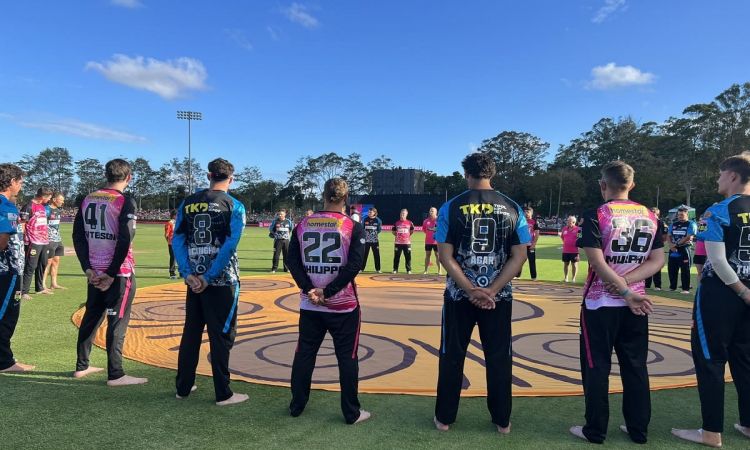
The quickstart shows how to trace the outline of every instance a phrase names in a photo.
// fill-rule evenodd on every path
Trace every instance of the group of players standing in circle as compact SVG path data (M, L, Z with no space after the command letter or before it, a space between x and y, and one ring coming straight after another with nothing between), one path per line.
M478 325L487 374L487 406L498 433L510 433L512 366L512 282L535 247L526 213L512 200L491 187L496 165L488 154L471 153L462 162L468 190L444 203L436 217L435 235L440 261L447 274L441 326L437 394L433 420L436 429L446 432L456 419L463 379L463 365L474 328ZM612 352L617 353L623 386L623 425L619 428L635 442L646 443L651 410L647 365L648 343L648 315L653 312L653 302L645 293L645 280L661 270L664 263L663 239L657 214L627 197L634 185L634 171L626 162L616 161L605 166L598 184L605 204L584 214L576 242L590 261L580 315L580 355L585 403L585 425L571 427L570 433L589 442L602 443L606 436L609 416L608 389ZM725 199L708 209L696 238L704 242L707 258L696 297L691 342L704 425L699 429L673 429L677 437L719 448L724 425L724 370L728 361L738 395L739 421L734 428L750 439L750 211L750 154L728 157L719 167L718 191ZM349 190L345 180L336 177L324 183L323 208L304 217L298 225L288 227L289 239L284 262L300 290L299 341L292 359L290 415L297 417L309 401L316 356L327 332L332 336L340 374L342 414L349 425L367 420L372 414L361 408L358 396L358 347L362 314L355 279L364 266L368 226L378 228L378 221L360 223L345 213ZM230 390L229 354L235 339L240 282L237 248L245 226L245 207L227 192L234 179L234 166L220 157L208 163L209 188L186 197L174 217L171 243L179 273L186 283L186 316L178 358L176 397L185 400L196 388L196 372L204 327L208 332L216 403L223 406L243 402L249 397ZM123 192L132 178L129 163L116 158L105 165L106 186L86 196L74 220L73 244L89 285L85 312L79 332L75 378L104 370L88 364L95 329L107 318L108 386L143 384L148 380L125 375L122 365L122 349L136 286L132 241L135 235L136 210L133 200ZM27 276L15 202L23 184L24 172L13 164L0 165L0 371L23 372L34 368L15 362L9 345L19 315L19 279ZM404 210L395 230L397 245L407 245L413 226ZM673 253L685 242L671 242Z

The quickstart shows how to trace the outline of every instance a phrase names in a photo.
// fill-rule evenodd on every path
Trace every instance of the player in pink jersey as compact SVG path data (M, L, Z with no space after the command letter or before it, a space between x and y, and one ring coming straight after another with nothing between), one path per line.
M425 234L425 265L424 274L427 274L430 263L431 253L434 252L437 266L438 275L441 275L441 268L439 260L437 241L434 236L437 229L437 208L431 207L429 210L428 217L423 221L422 226L423 231Z
M324 186L324 209L304 218L293 231L286 263L297 285L301 289L300 298L299 339L292 366L291 383L292 398L289 408L291 416L296 417L302 413L309 399L313 371L317 354L327 332L331 334L338 363L341 392L341 408L347 424L358 423L368 419L371 413L361 409L358 397L358 346L361 318L361 313L355 279L363 265L365 236L363 226L343 213L349 192L347 182L339 177L327 180Z
M579 228L576 224L577 220L575 216L570 216L567 218L566 225L561 229L560 236L563 243L562 256L562 260L564 264L564 282L568 282L569 265L571 267L571 276L570 281L575 283L578 269L579 255L579 251L576 243L578 235Z
M411 236L414 231L414 223L407 219L408 215L408 210L403 208L400 212L400 219L394 224L392 232L395 238L395 244L393 266L393 274L399 273L398 272L401 254L403 253L405 257L405 263L407 274L411 274Z
M607 201L594 211L587 212L583 217L580 245L586 253L589 263L589 273L585 286L580 322L580 354L585 402L585 426L573 426L570 430L575 436L594 443L602 443L606 437L609 415L608 395L609 379L613 348L617 355L623 387L623 413L626 424L620 428L636 443L646 443L651 413L649 383L647 370L648 340L648 314L652 312L652 303L645 295L644 279L662 268L664 260L663 243L660 238L657 217L644 206L629 200L628 195L634 186L634 172L631 166L621 161L615 161L604 166L599 182L602 196Z
M693 258L693 264L695 265L697 272L697 281L700 285L704 263L705 265L707 258L707 254L705 246L705 242L702 240L696 240L695 251ZM707 225L705 218L705 214L698 220L697 227L698 233L706 231Z
M46 204L50 201L53 191L47 187L41 187L34 198L21 210L21 219L25 224L24 241L26 248L26 254L22 280L21 291L22 299L27 300L31 298L29 294L32 278L35 278L35 293L40 294L53 294L51 290L45 289L43 275L47 265L48 256L47 247L49 243Z
M108 359L108 386L121 386L147 383L147 379L126 375L122 366L122 351L136 289L132 245L136 226L135 201L123 193L132 178L130 163L121 159L114 159L105 164L106 186L85 197L74 220L73 239L75 251L89 284L85 311L78 334L76 370L72 376L79 378L104 370L89 365L91 346L97 330L106 315L107 320L106 347Z

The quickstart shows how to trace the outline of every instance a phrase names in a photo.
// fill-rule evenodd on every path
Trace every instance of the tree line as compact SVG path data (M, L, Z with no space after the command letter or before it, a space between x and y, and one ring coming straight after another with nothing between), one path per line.
M750 149L750 82L732 85L710 102L692 105L661 123L651 122L639 123L631 117L603 118L566 145L560 145L551 161L548 157L550 144L528 132L507 130L483 141L477 150L494 156L498 171L492 185L519 203L533 206L541 215L557 215L580 212L584 209L596 206L601 200L597 183L600 167L607 162L622 158L636 170L636 185L631 198L647 205L658 205L664 210L680 204L689 204L701 211L717 200L715 181L718 163L726 157ZM247 166L238 170L232 192L252 211L270 211L279 207L296 208L314 208L319 205L319 194L326 179L336 176L345 176L354 195L365 194L371 190L373 170L394 168L394 162L384 154L366 163L360 154L329 152L314 156L301 157L288 171L286 179L265 179L257 166ZM39 186L46 185L77 201L102 185L103 162L95 158L74 159L67 148L53 147L34 155L25 154L18 163L27 173L25 196L32 196ZM205 170L196 160L174 158L155 169L145 157L131 159L134 177L129 189L142 209L172 209L186 196L188 183L199 187L206 186ZM450 197L464 191L466 184L460 171L442 175L426 169L425 192Z

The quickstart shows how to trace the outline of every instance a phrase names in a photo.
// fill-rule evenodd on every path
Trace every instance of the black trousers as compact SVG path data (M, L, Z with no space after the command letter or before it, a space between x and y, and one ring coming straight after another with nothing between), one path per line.
M209 286L200 294L194 293L191 289L187 289L186 304L186 315L182 338L180 343L176 381L177 394L183 397L188 396L195 381L204 328L207 328L210 350L210 357L216 401L223 401L231 397L229 359L236 333L237 309L240 287L239 283L233 286Z
M300 310L299 327L299 339L292 366L291 383L292 398L289 408L292 416L299 416L303 411L309 399L313 372L317 354L327 332L331 334L338 364L341 393L341 407L346 423L353 424L360 416L360 404L358 398L358 346L361 318L359 306L352 311L347 313L333 313L304 310Z
M122 352L130 316L133 299L136 291L136 285L135 274L128 277L117 276L109 289L103 292L89 284L85 311L79 331L77 345L77 356L76 371L88 369L92 344L97 331L106 314L107 321L106 348L108 359L108 379L112 380L120 378L125 375L122 365Z
M400 258L402 253L404 253L406 270L411 272L411 244L395 244L394 258L393 263L393 270L398 271L399 266L400 262Z
M36 273L35 282L35 292L39 292L43 290L43 274L48 262L48 253L45 245L35 244L30 244L26 246L25 265L23 275L22 294L29 294L32 278Z
M169 260L169 275L171 276L175 276L176 274L176 269L175 258L173 248L171 244L168 244Z
M662 275L661 270L660 270L653 275L645 279L645 286L646 288L650 288L653 281L653 286L657 288L661 288L662 286Z
M530 275L530 279L536 279L537 277L535 249L529 248L531 247L527 247L527 260L529 265ZM523 265L517 276L517 277L521 277Z
M281 253L283 257L282 262L283 269L285 272L288 271L285 261L286 261L288 250L290 240L278 239L274 239L274 250L272 266L272 270L277 270L279 262L279 256Z
M444 301L436 403L435 416L443 424L452 424L456 420L463 380L464 362L475 324L479 326L479 333L485 360L487 389L487 404L493 423L505 427L509 425L512 402L511 393L511 323L512 301L498 301L494 310L483 310L474 306L467 300L454 301L446 297Z
M581 315L580 357L585 401L585 414L586 424L582 431L589 441L602 444L606 436L609 416L608 392L613 348L617 355L623 387L623 415L632 441L639 443L645 443L647 439L647 429L650 421L651 413L649 382L647 370L648 338L648 320L646 316L636 316L626 307L601 307L595 310L587 310L584 304Z
M681 284L682 290L690 290L690 275L691 259L689 251L685 250L680 252L680 257L674 257L670 256L668 259L668 273L670 284L670 290L674 290L677 288L678 276L678 272L680 272Z
M375 270L380 272L381 268L381 265L379 247L379 243L365 243L365 252L363 266L363 271L366 267L369 253L371 250L373 254Z
M738 396L740 425L750 428L750 307L717 277L706 277L701 280L696 297L693 313L694 325L692 330L691 345L698 385L703 423L702 428L712 432L723 432L724 424L724 411L725 367L728 362Z
M11 339L14 333L19 317L20 311L20 302L16 295L20 286L19 277L14 274L4 274L0 276L0 370L6 369L14 365L15 361L13 353L11 349Z

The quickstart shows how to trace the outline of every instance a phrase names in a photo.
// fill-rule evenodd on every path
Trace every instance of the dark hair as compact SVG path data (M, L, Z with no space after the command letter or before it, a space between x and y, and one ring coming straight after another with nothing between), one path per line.
M496 167L494 159L489 154L480 152L475 152L466 156L462 162L462 166L466 174L478 179L491 179L496 173Z
M369 209L369 211L373 211L374 212L376 217L377 217L378 212L376 208L374 207L373 207Z
M105 167L105 171L106 179L108 183L112 183L125 181L131 173L131 166L126 160L117 158L119 159L114 159L106 163Z
M605 165L601 171L602 179L615 190L620 191L627 189L633 183L635 171L630 165L621 160L616 160Z
M522 210L526 212L527 211L533 212L533 207L527 205L522 208Z
M328 180L325 182L323 196L325 201L333 203L339 203L347 198L349 190L347 182L342 178L337 177Z
M176 209L171 209L170 212L170 218L175 218L177 214L177 213Z
M49 187L45 186L41 186L37 191L36 196L39 197L50 196L53 194L53 190Z
M223 181L229 179L234 173L234 166L228 161L222 158L217 158L208 163L208 173L211 180L217 182Z
M59 197L62 196L64 197L64 193L60 191L54 191L51 198L54 199Z
M285 213L286 215L287 211L285 208L279 208L277 211L277 213Z
M750 152L746 151L740 154L731 156L722 161L719 167L720 171L730 171L735 173L740 176L742 184L747 184L750 179Z
M5 191L11 187L12 180L18 180L23 178L26 174L23 169L16 165L8 163L3 163L5 164L0 164L0 191Z

